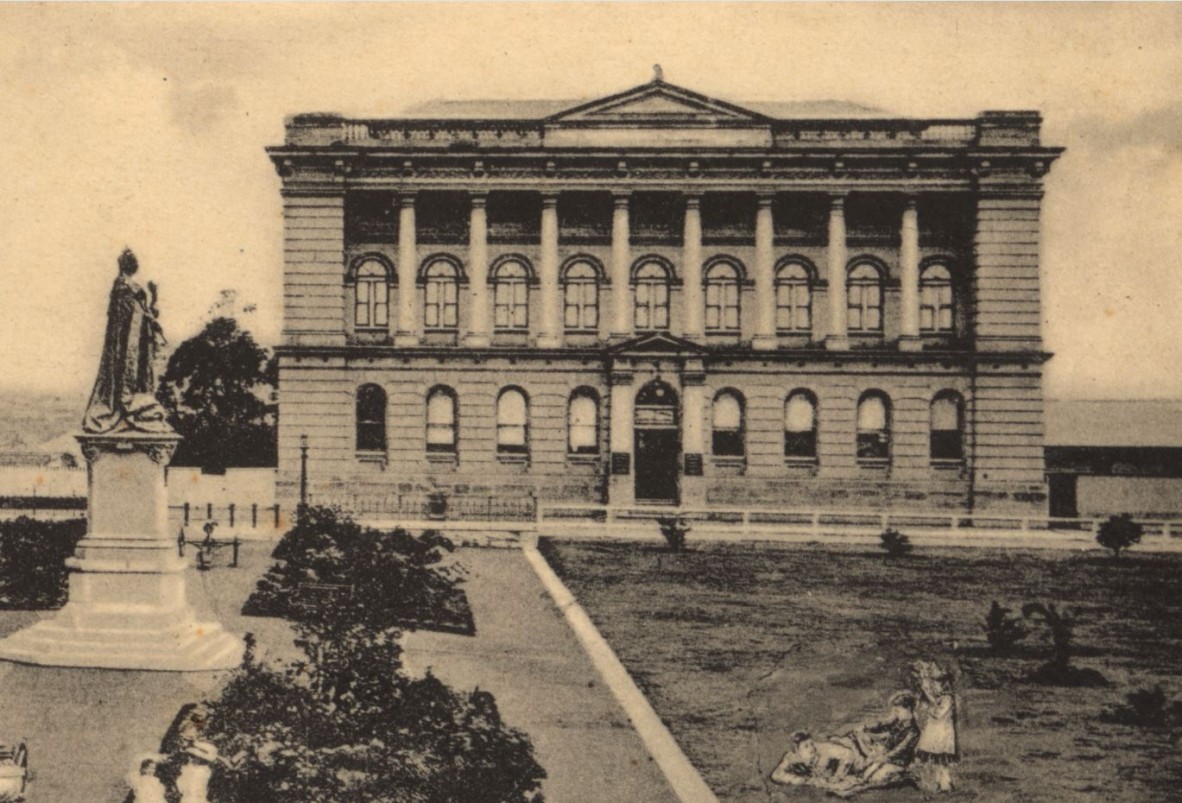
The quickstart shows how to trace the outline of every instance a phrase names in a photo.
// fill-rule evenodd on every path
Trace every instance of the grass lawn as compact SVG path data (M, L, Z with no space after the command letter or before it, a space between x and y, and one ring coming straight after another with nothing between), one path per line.
M1129 555L1116 564L1104 554L933 548L890 561L872 548L811 545L692 544L688 553L670 554L661 545L619 542L543 541L540 548L601 630L708 783L725 801L823 800L826 796L814 789L785 790L766 780L796 729L828 734L881 711L890 692L906 686L909 663L919 657L936 658L959 673L961 761L954 771L959 790L948 799L1003 801L1182 801L1182 744L1179 729L1145 727L1113 721L1130 691L1161 684L1170 700L1182 699L1182 555ZM1050 656L1049 638L1040 620L1011 658L989 654L981 625L993 599L1016 611L1027 601L1051 602L1077 610L1074 665L1099 671L1109 681L1106 687L1072 688L1022 682ZM903 789L859 794L864 801L919 800L918 790Z

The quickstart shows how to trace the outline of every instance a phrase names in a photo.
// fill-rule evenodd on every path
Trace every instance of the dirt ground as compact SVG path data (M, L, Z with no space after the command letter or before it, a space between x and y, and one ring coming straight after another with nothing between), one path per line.
M682 555L652 544L542 541L543 552L603 632L708 783L726 801L824 800L824 794L812 789L786 790L766 780L795 729L834 734L881 711L890 692L907 686L907 667L916 657L934 658L953 666L958 676L961 761L954 769L958 792L943 799L995 801L1182 801L1182 735L1178 728L1131 725L1113 718L1131 691L1161 684L1170 700L1182 699L1182 555L1128 556L1116 563L1100 552L1077 553L928 548L903 559L888 559L873 549L818 545L694 545ZM1026 602L1052 602L1077 612L1075 665L1102 673L1107 686L1076 688L1033 684L1025 679L1050 656L1049 638L1041 621L1010 658L989 653L981 624L994 598L1016 612ZM867 802L920 800L919 790L900 789L859 794Z

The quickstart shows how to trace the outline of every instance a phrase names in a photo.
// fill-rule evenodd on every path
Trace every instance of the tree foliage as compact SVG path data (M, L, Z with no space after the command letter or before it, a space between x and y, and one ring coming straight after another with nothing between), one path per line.
M201 736L214 744L225 761L212 776L209 799L214 803L249 803L277 800L299 803L351 803L359 801L411 803L526 803L541 800L540 783L546 774L534 758L528 736L503 724L493 697L486 692L457 693L430 674L412 678L403 669L397 619L441 603L456 583L440 564L451 545L435 534L416 538L401 530L386 533L363 528L333 508L301 507L295 528L278 544L273 556L281 562L259 583L293 623L304 658L288 665L269 665L257 660L250 636L243 664L215 699L205 704L209 713ZM350 589L321 605L303 605L291 594L309 583Z
M172 463L217 471L230 467L274 466L276 461L276 409L270 400L277 383L277 366L271 353L257 343L249 332L241 329L233 318L219 317L209 322L200 333L180 344L170 357L158 389L158 399L169 415L169 422L184 439L178 447Z
M340 620L363 623L375 629L418 626L471 633L472 627L465 596L456 586L456 578L442 563L455 546L436 532L429 531L417 537L400 528L388 532L363 527L334 507L300 506L293 528L282 538L272 554L277 561L260 580L244 608L245 614L278 616L311 624Z
M41 521L22 516L12 520L0 522L0 608L28 610L59 608L67 601L68 572L64 561L74 553L78 541L86 534L86 522L82 519L59 521Z
M1122 514L1118 516L1111 516L1101 524L1097 531L1096 540L1099 545L1112 551L1114 559L1119 559L1121 551L1139 543L1143 534L1143 526L1134 520L1130 514Z

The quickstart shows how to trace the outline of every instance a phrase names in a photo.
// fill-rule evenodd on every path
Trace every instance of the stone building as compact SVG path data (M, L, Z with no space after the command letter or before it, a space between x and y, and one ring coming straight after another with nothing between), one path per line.
M455 503L515 500L750 505L808 508L912 508L1045 513L1041 369L1047 358L1040 335L1039 228L1042 178L1062 149L1042 146L1038 112L984 112L972 119L900 119L844 104L731 104L659 80L593 102L436 102L400 119L347 119L335 114L301 114L287 120L285 144L268 150L281 178L284 218L284 338L280 353L279 493L291 499L299 483L301 441L306 447L310 496L376 510L393 497L442 489Z

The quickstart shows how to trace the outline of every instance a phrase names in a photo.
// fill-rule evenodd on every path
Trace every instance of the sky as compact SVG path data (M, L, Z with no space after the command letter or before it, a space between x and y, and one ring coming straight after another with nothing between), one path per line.
M0 388L85 394L97 368L106 304L119 250L130 244L140 257L142 279L159 283L164 329L174 344L197 331L224 289L236 289L240 304L258 307L243 320L263 342L277 343L281 314L282 222L278 179L263 149L282 142L284 116L310 110L383 117L433 98L585 98L611 94L648 81L657 62L670 82L733 102L843 99L918 117L972 116L985 109L1039 109L1044 116L1043 143L1068 148L1046 179L1043 224L1043 295L1047 396L1059 398L1182 398L1182 328L1174 327L1182 296L1182 4L605 4L109 4L29 5L1 3L0 13L0 258Z

